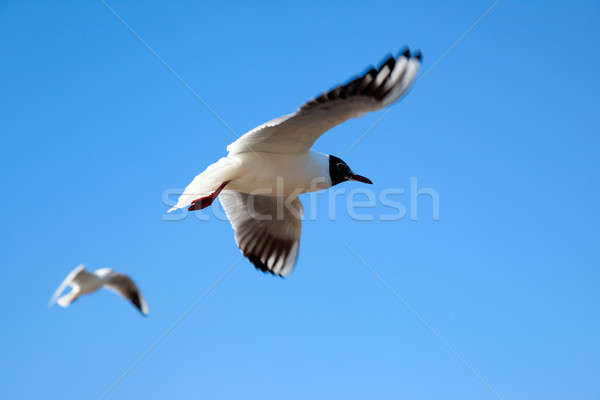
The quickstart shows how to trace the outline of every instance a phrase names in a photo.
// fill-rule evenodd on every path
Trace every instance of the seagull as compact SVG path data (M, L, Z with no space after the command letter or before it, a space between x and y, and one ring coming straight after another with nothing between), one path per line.
M96 270L92 273L88 272L83 264L81 264L71 271L55 292L50 301L48 306L50 307L56 302L63 307L67 307L74 301L83 295L92 293L104 287L113 291L132 303L143 315L149 315L149 310L145 300L136 285L131 278L126 275L116 272L111 268L103 268ZM66 295L59 297L68 285L72 290Z
M236 243L243 255L259 270L284 277L288 276L293 269L297 258L301 229L302 205L298 198L299 194L323 190L346 181L356 181L368 184L373 183L367 178L357 174L339 157L320 153L310 149L315 141L327 131L351 118L358 118L366 113L384 108L402 97L407 92L417 75L422 59L421 51L413 53L407 47L395 57L390 54L377 68L371 67L364 73L352 80L336 87L305 103L295 112L267 122L246 133L227 147L228 155L209 166L189 184L169 212L185 207L191 211L206 208L218 197L232 226Z

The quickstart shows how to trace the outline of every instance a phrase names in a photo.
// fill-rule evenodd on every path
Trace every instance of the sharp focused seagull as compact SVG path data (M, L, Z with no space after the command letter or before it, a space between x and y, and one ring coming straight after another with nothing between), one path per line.
M303 105L294 113L277 118L249 131L227 147L228 155L211 165L193 179L170 211L188 206L188 211L207 208L222 191L219 198L235 232L235 241L240 250L258 269L284 277L290 274L297 258L301 228L302 205L298 198L298 194L326 189L342 182L351 180L371 184L370 180L354 173L350 167L338 157L313 151L311 147L320 136L333 127L351 118L357 118L368 112L380 109L396 101L406 93L415 79L422 59L420 51L413 54L406 48L396 58L390 55L377 68L371 67L367 72L345 84L338 86Z
M56 302L63 307L67 307L78 298L83 295L92 293L104 287L113 291L132 303L143 315L149 315L149 310L144 298L131 278L123 274L118 273L109 268L105 268L99 269L91 273L86 270L84 265L80 265L72 270L55 292L49 303L49 308ZM59 297L68 285L71 287L71 291L62 297Z

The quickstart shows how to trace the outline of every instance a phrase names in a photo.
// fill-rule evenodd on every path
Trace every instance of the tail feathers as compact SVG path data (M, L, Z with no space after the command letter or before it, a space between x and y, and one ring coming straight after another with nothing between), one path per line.
M225 181L232 180L235 176L237 168L240 163L235 159L224 157L208 167L201 173L195 177L191 183L186 188L179 198L177 202L168 212L185 207L192 203L197 198L209 195L213 192Z

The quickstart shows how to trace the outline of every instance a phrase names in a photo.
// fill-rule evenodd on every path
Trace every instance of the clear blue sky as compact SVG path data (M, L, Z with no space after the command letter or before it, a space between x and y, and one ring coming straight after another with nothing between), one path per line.
M1 2L0 35L2 209L1 260L3 279L0 381L5 398L97 398L235 262L235 270L109 394L112 399L208 398L212 399L401 398L495 399L494 394L478 375L505 399L599 398L600 354L598 224L599 128L598 121L600 10L597 2L503 1L414 87L353 152L347 148L382 115L373 114L338 127L316 143L317 150L341 156L358 172L373 179L376 193L390 187L408 187L410 176L418 177L420 186L436 188L440 196L440 221L433 221L429 201L423 197L418 221L359 222L340 212L335 223L324 217L304 223L299 263L286 281L256 272L236 249L229 223L188 218L174 223L160 220L168 207L160 200L165 189L184 187L195 174L222 155L234 136L99 2ZM487 1L447 2L297 2L225 6L217 2L110 2L113 8L239 134L267 120L292 111L315 94L349 78L404 45L424 50L423 71L429 68L492 3ZM68 309L45 308L49 297L66 274L80 262L92 268L111 266L133 275L145 294L152 314L144 319L114 294L105 291L82 299ZM432 334L346 247L346 242L439 336ZM464 366L444 343L449 343L469 367ZM327 208L326 195L317 204Z

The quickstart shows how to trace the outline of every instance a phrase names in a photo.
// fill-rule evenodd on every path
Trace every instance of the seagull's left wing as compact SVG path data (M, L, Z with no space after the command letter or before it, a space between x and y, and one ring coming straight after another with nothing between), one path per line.
M357 118L368 112L380 109L394 102L407 92L416 77L422 59L420 51L412 56L408 48L396 57L390 56L377 68L371 68L365 73L353 80L329 91L303 105L297 112L274 119L248 132L226 148L232 154L252 151L276 153L299 153L307 151L320 136L333 127L351 118Z
M257 269L284 277L288 276L292 271L296 262L301 231L301 217L303 210L302 204L296 196L288 203L284 197L254 195L230 190L226 190L218 197L234 230L235 241L243 255L251 261Z
M48 307L50 307L54 304L61 294L67 287L67 286L72 285L74 280L85 270L85 265L81 264L71 271L60 285L56 290L48 303Z
M123 274L118 273L114 273L105 284L105 288L112 290L131 302L141 313L145 315L149 314L149 310L145 300L138 288L131 278Z

